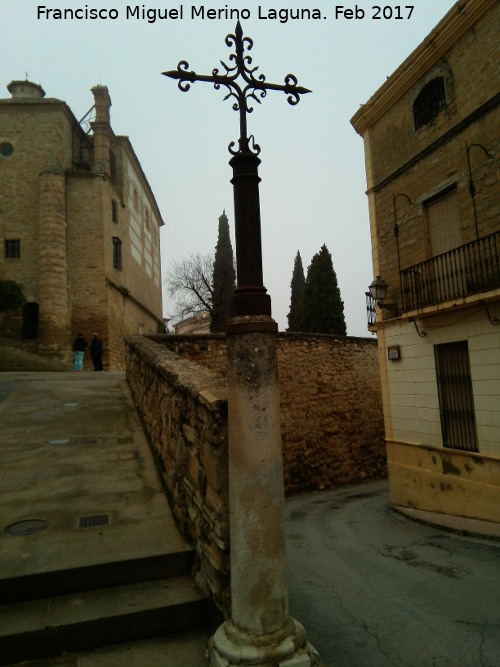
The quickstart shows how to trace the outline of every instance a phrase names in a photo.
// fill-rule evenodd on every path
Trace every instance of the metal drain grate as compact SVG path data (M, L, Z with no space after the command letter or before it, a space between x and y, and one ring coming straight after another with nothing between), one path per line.
M93 515L79 518L79 522L78 527L79 529L83 528L96 527L109 526L110 521L109 518L109 514L102 514L98 515Z
M100 439L96 437L89 437L85 438L81 438L79 442L79 444L84 445L94 444L98 444L100 443Z

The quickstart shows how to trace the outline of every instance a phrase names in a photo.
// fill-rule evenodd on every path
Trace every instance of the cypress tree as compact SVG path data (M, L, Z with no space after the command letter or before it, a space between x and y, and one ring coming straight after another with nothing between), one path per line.
M211 323L210 328L212 332L220 332L225 330L228 321L230 317L231 300L235 287L235 275L233 253L230 236L228 219L224 212L219 218L218 236L213 267L213 291L212 300Z
M301 313L300 313L305 283L305 278L301 256L299 251L298 251L294 261L294 265L291 283L291 289L290 310L287 316L288 322L288 331L301 331Z
M302 309L301 330L318 333L329 333L339 335L346 335L346 327L344 313L344 307L333 266L331 255L324 244L320 251L313 257L307 273L303 294Z

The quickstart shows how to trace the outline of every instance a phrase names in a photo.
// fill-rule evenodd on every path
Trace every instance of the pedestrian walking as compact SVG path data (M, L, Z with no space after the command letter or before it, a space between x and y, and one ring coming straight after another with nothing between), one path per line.
M97 332L93 332L93 337L91 341L89 349L93 364L94 371L99 372L103 371L102 357L103 351L102 342L98 336Z
M74 370L78 372L82 372L83 361L85 349L87 348L87 343L82 333L78 333L73 343L73 350Z

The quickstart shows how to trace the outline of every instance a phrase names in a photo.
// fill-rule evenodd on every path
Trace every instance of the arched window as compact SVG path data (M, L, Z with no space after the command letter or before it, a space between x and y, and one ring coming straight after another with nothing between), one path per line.
M430 80L422 89L416 98L413 104L414 126L416 130L433 120L446 105L445 83L443 77L437 77Z

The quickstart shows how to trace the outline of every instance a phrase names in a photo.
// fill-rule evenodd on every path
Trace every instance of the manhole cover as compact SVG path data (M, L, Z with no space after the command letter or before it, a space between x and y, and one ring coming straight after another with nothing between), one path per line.
M14 536L23 536L33 534L41 531L47 528L49 524L47 521L38 519L30 519L16 522L11 524L5 528L5 533Z
M68 438L64 439L52 439L47 441L47 444L52 445L62 445L67 443L71 440Z

